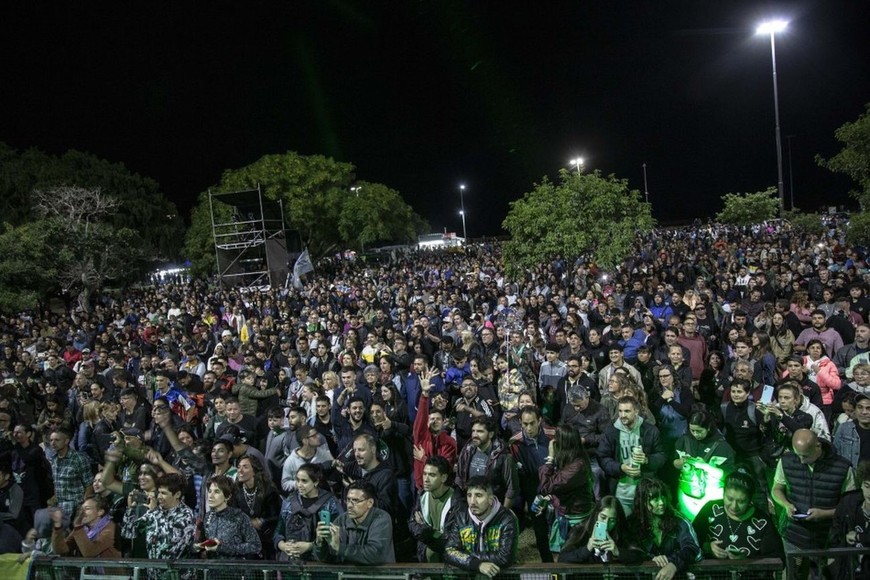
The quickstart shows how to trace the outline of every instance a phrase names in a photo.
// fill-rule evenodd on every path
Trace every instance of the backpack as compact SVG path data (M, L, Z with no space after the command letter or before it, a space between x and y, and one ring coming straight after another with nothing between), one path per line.
M748 416L753 425L759 425L756 417L756 408L754 403L750 401L747 407ZM727 412L729 408L728 403L721 403L721 414L723 418L723 422L727 424L728 418Z
M323 493L312 505L307 508L303 508L298 496L298 494L291 494L288 499L290 511L290 515L285 519L285 531L284 535L287 540L291 540L309 542L315 538L316 532L317 514L330 498L329 493Z

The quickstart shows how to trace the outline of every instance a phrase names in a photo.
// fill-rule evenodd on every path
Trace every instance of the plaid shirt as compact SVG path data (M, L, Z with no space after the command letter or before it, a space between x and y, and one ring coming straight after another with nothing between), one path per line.
M51 460L52 471L55 484L55 493L58 505L63 511L73 517L76 508L84 501L85 489L92 483L93 475L89 462L84 455L68 447L66 456L62 458L57 454Z

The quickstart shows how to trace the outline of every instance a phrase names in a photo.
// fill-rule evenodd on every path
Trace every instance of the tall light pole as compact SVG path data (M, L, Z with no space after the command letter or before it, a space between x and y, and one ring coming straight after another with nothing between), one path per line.
M769 35L770 39L772 64L773 88L775 111L775 126L777 157L778 181L778 190L780 202L780 215L784 210L785 204L781 137L779 111L777 78L776 67L775 44L775 33L784 31L788 24L786 20L772 20L761 23L756 30L756 34L761 35Z
M583 157L577 157L569 161L570 165L572 165L576 167L578 174L582 174L582 169L585 163Z
M464 206L464 191L466 186L463 184L459 185L461 205L460 214L462 219L463 235L463 241L467 240L466 224L466 220Z
M645 162L642 164L644 180L644 185L645 199L646 203L649 203L648 193L647 172L647 166Z

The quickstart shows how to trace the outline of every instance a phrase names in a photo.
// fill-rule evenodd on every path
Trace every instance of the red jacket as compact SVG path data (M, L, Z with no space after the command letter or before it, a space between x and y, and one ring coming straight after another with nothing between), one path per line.
M429 398L421 393L419 404L413 427L413 436L414 444L421 447L426 455L423 461L414 460L414 477L417 488L422 489L422 480L423 468L428 457L435 455L439 455L445 458L451 466L455 466L457 455L457 443L449 434L443 431L434 438L428 426L429 412Z

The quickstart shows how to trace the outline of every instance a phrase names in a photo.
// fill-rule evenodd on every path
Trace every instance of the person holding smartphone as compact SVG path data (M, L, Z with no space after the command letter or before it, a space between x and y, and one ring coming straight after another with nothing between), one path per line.
M709 558L734 560L768 558L782 558L782 545L774 522L770 515L753 506L752 499L757 485L753 476L747 470L739 469L726 476L724 484L724 499L708 502L701 510L692 524L705 557ZM741 571L741 577L746 577L747 571Z
M584 524L573 528L558 558L559 563L576 563L580 564L612 562L629 563L640 561L640 553L629 548L625 535L628 529L626 516L621 503L613 496L605 496L598 501L588 519Z
M316 529L320 521L328 525L345 511L335 496L330 492L319 487L324 473L319 465L308 463L299 467L295 473L296 487L283 502L273 540L280 561L291 559L313 560L315 556Z

